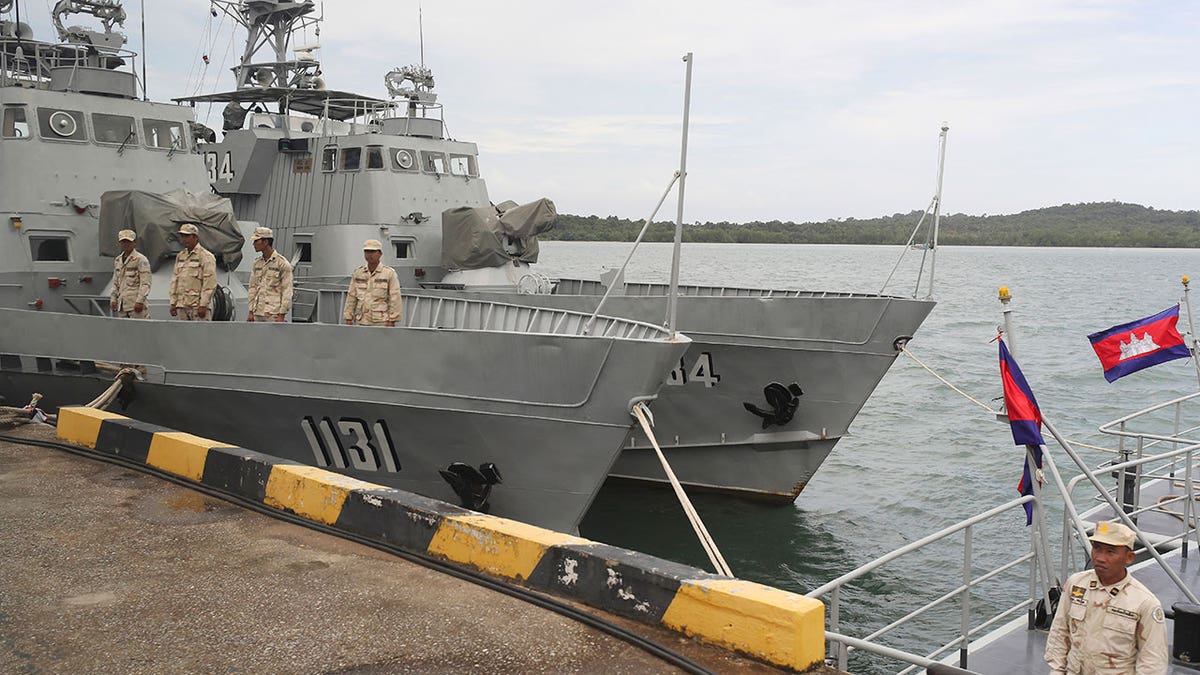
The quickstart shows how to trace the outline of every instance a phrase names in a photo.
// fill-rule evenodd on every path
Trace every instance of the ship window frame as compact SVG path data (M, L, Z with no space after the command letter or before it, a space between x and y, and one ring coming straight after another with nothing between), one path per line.
M73 237L70 232L52 231L32 231L27 234L31 261L35 263L60 263L73 262L71 241ZM63 258L56 255L49 257L44 257L45 245L52 242L61 242Z
M183 123L178 121L155 118L142 118L142 145L150 150L171 152L186 151L188 147L185 128ZM159 134L163 129L172 130L178 130L178 136L172 135L172 139L168 145L160 145L151 139L158 139Z
M416 238L407 236L400 236L390 238L391 252L394 260L401 261L406 261L415 259ZM402 245L405 255L400 255Z
M366 161L363 168L368 171L380 171L388 169L384 160L384 149L382 145L368 145L366 148ZM372 159L377 159L379 166L372 166Z
M65 109L39 106L37 110L38 114L38 128L40 137L44 140L55 142L80 143L86 143L88 139L85 117L82 111L78 111ZM51 118L60 112L68 115L74 120L76 127L73 133L68 136L64 136L53 130L50 125Z
M407 173L415 173L420 170L417 164L417 154L415 150L410 148L405 148L389 147L388 152L390 162L392 170ZM401 153L407 153L409 160L409 167L404 167L401 161Z
M138 145L137 123L137 119L130 115L123 115L94 112L91 114L92 120L92 126L95 143L101 145L125 145L127 138L130 145ZM117 141L101 140L101 126L97 121L97 117L112 118L127 119L130 125L129 132L133 134L131 139L128 135ZM116 127L116 131L120 133L120 127Z
M449 168L452 175L475 178L479 175L476 159L474 155L461 153L449 153ZM461 173L456 170L456 160L466 160L466 173Z
M27 104L6 104L3 108L2 122L0 122L0 129L4 129L0 136L6 140L28 140L32 138L32 126L29 121L28 108ZM16 113L20 113L21 120L16 119Z
M357 172L361 170L362 166L362 152L363 148L360 146L348 146L341 149L339 154L338 171L343 172ZM350 166L352 156L353 158L353 166Z
M294 234L292 238L292 258L296 259L296 265L311 265L313 261L312 255L314 244L312 234Z
M439 151L430 151L420 150L421 166L422 173L439 176L448 175L446 153ZM442 166L436 166L439 159Z
M337 166L338 150L338 146L334 145L327 145L322 148L321 171L324 173L331 173L335 171Z

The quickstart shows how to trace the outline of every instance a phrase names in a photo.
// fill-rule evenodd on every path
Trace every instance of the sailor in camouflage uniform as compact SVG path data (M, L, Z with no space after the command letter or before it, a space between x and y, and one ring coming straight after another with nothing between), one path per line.
M1052 674L1115 675L1166 675L1168 667L1167 644L1163 612L1159 600L1140 582L1127 572L1126 568L1134 559L1135 534L1130 528L1116 521L1098 523L1091 538L1093 569L1071 575L1063 586L1063 593L1048 636L1045 657Z
M382 255L382 243L377 240L371 239L364 242L363 248L366 264L357 268L352 275L343 317L346 324L369 326L395 326L400 320L402 311L399 280L393 269L380 263Z
M143 319L148 318L147 298L150 291L152 274L149 260L135 248L136 234L134 230L126 229L118 232L118 240L122 253L115 257L110 306L114 317Z
M256 227L252 235L252 242L255 250L262 255L254 261L249 283L248 312L247 321L256 322L283 322L291 307L293 292L293 274L291 263L273 248L273 231L266 227Z
M180 241L185 247L177 256L169 294L170 314L186 321L204 321L211 320L210 304L216 287L216 267L214 255L199 244L198 227L191 223L183 223L178 232Z

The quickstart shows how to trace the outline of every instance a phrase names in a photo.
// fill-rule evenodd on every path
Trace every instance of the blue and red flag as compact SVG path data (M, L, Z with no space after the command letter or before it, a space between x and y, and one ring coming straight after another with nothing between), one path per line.
M1106 330L1091 334L1088 337L1103 367L1106 380L1110 382L1136 371L1179 358L1189 358L1191 354L1176 326L1179 316L1179 304L1157 314L1131 322L1114 326Z
M1044 442L1040 429L1042 421L1042 416L1035 398L1019 367L1001 338L999 344L999 361L1006 409L1015 445L1024 445L1033 456L1038 470L1042 467L1042 446ZM1023 474L1017 489L1021 495L1033 495L1033 482L1028 453L1024 462ZM1027 525L1031 524L1033 515L1032 503L1023 504L1027 518Z

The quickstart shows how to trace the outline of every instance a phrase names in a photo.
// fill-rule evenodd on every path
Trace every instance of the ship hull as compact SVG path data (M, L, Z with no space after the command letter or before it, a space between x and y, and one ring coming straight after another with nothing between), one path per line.
M629 400L654 395L662 375L685 345L563 336L330 326L268 325L138 321L0 309L0 394L17 406L36 390L53 406L87 403L111 384L113 364L140 364L145 379L132 385L131 396L110 408L134 418L454 503L461 500L437 472L452 462L496 464L503 482L494 486L489 502L491 513L562 531L574 531L620 450L630 426Z
M653 407L656 437L680 482L699 489L783 503L794 501L842 436L899 354L897 346L913 335L935 305L932 301L883 296L801 293L769 295L763 290L756 296L681 295L677 309L678 325L693 341L667 379ZM613 478L665 483L665 474L644 433L635 427L613 469ZM597 295L524 295L463 291L440 291L464 297L483 298L576 311L592 312L600 301ZM668 311L666 296L610 296L603 313L661 325ZM793 417L764 425L764 418L747 410L746 403L766 412L774 412L763 391L773 381L786 387L795 383L801 391Z

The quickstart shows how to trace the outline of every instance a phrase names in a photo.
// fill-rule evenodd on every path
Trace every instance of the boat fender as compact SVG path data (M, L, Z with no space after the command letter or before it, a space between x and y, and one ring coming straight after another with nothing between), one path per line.
M781 426L788 424L793 418L799 404L799 397L804 394L798 384L794 382L789 385L785 386L777 382L770 382L763 390L766 401L771 406L770 410L761 408L749 402L742 403L746 410L762 418L762 428L765 429L774 424Z
M499 470L494 463L485 463L480 465L478 469L461 462L454 462L439 472L443 479L449 484L461 501L461 506L483 513L487 513L490 507L488 500L493 486L502 482Z
M213 294L211 312L212 310L212 320L217 321L231 321L233 317L235 304L231 292L227 287L218 285Z
M1034 627L1043 630L1048 630L1050 627L1059 604L1059 600L1061 596L1061 586L1056 586L1049 589L1047 593L1050 600L1050 607L1048 612L1045 603L1045 598L1039 599L1034 610Z

